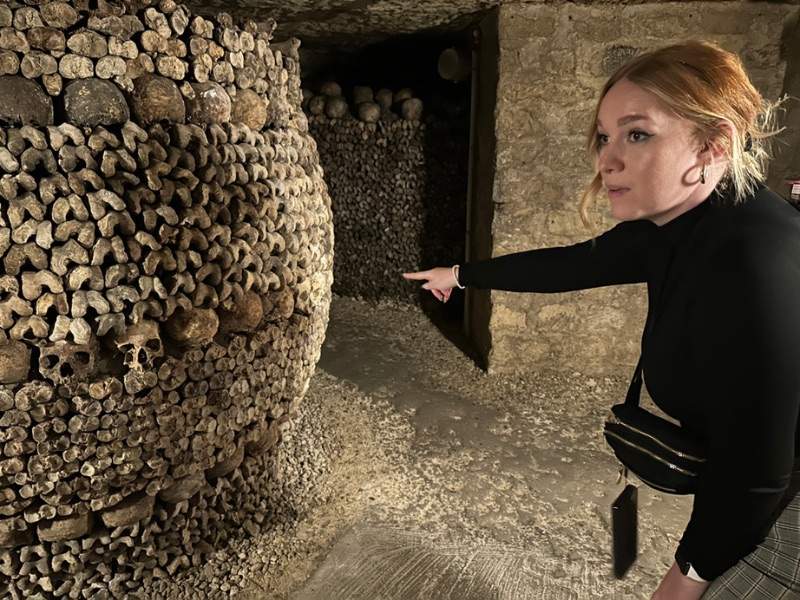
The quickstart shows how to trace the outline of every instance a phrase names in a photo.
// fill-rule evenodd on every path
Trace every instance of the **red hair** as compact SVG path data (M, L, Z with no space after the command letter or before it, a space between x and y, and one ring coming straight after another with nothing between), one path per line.
M735 188L735 202L739 202L754 191L756 181L765 179L766 165L770 157L767 146L768 139L785 128L775 129L775 111L787 97L773 103L765 100L751 82L738 55L724 49L710 41L690 40L685 42L660 48L635 57L620 67L606 82L600 95L588 133L587 150L595 165L598 152L597 121L601 101L612 86L624 78L656 96L679 117L694 122L694 138L700 147L709 142L719 145L724 149L728 160L728 166L719 184L722 191L731 185ZM594 178L582 194L580 212L583 223L590 227L588 208L595 203L602 186L601 175L596 170ZM717 125L722 120L729 122L734 128L733 138Z

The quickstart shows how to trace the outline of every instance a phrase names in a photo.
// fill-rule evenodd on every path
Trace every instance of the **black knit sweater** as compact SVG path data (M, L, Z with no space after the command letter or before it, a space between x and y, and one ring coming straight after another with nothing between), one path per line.
M645 385L657 406L705 441L708 454L707 468L696 492L691 517L677 551L706 579L716 578L757 546L773 523L800 447L797 431L800 388L800 212L760 183L755 193L735 207L730 194L716 191L696 206L660 227L646 219L622 222L595 239L569 246L537 249L464 264L458 273L462 286L524 292L560 292L622 284L647 282L651 328L642 335L643 369ZM663 280L664 290L658 307L652 306Z

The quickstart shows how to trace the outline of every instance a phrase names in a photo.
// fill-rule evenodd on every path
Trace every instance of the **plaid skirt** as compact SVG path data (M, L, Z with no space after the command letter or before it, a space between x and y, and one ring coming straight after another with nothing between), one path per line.
M800 492L798 492L783 510L763 541L750 553L713 581L702 596L702 600L793 600L800 599Z

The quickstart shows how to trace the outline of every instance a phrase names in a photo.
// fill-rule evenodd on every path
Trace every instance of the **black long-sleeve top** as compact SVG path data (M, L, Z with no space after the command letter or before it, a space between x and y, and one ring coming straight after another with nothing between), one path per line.
M648 324L642 337L642 360L645 385L657 406L703 440L709 453L689 521L675 555L687 558L703 579L713 580L756 547L774 522L800 447L797 431L800 391L800 212L761 183L738 207L731 203L731 193L715 191L701 203L661 226L646 219L621 222L597 238L569 246L537 249L463 264L458 274L462 286L525 292L562 292L613 285L647 282L649 303ZM663 297L655 303L663 279Z

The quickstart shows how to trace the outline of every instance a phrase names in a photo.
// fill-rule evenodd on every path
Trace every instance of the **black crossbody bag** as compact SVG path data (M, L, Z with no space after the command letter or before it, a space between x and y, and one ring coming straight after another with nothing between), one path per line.
M643 482L654 489L673 494L691 494L696 491L698 477L702 471L706 459L703 444L678 425L654 414L639 406L642 378L642 369L640 357L624 403L614 405L611 409L612 413L605 423L604 436L622 465L632 472Z

